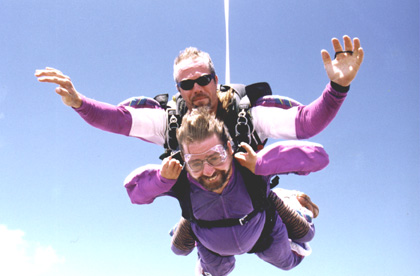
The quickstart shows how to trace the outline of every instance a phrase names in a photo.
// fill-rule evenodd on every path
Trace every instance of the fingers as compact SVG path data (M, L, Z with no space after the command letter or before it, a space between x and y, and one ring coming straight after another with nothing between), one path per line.
M344 47L345 51L352 51L353 49L353 47L351 39L349 36L345 35L344 37L343 35Z
M44 69L38 69L35 71L35 75L36 77L49 76L54 76L65 77L69 78L67 76L63 76L65 75L60 71L51 67L47 67Z
M341 52L353 52L353 54L356 47L356 44L354 48L353 49L353 44L351 39L349 36L345 35L343 37L343 41L344 49L337 38L333 38L332 41L333 47L336 54L338 58L337 52L344 56L351 55L351 53L340 53ZM360 46L360 42L357 38L357 42L359 43Z
M250 154L250 150L251 150L249 145L243 142L239 144L238 147L240 147L244 148L246 152L242 152L240 151L236 152L234 156L236 160L238 160L243 166L243 163L241 163L246 161L248 155Z
M354 38L353 40L354 46L353 51L356 52L360 49L358 48L361 48L361 46L359 38Z
M68 96L69 94L68 90L64 89L61 87L57 87L55 90L56 93L63 97Z
M332 40L332 44L335 52L339 52L343 51L343 49L338 39L337 38L333 38Z
M251 146L246 143L243 142L239 144L239 147L242 147L247 152L238 152L234 155L237 160L240 161L245 160L251 157L256 155L256 154L252 148Z
M182 166L179 161L179 160L174 159L171 157L167 157L162 161L162 165L161 174L162 176L168 179L177 179L182 170Z
M38 77L38 81L41 82L53 83L59 85L63 87L69 88L73 87L72 83L68 78L56 77Z
M241 165L245 167L247 167L247 154L242 152L239 152L235 154L234 157L239 163Z
M80 95L76 90L70 78L62 73L62 72L56 69L50 67L46 67L45 69L35 71L35 75L38 79L38 81L42 82L53 83L59 85L54 91L61 96L62 96L62 100L65 105L70 106L74 108L79 108L82 104L82 99Z
M352 51L353 49L353 47L351 39L349 36L345 35L346 36L343 36L344 47L344 51L342 47L342 46L337 38L333 38L332 41L333 47L335 52L346 51Z
M359 66L362 64L364 57L364 53L363 48L360 48L358 49L357 62Z
M243 142L238 145L246 150L246 153L250 154L254 154L255 153L251 146L248 144Z
M356 58L358 65L361 65L362 61L363 63L364 54L363 47L362 49L361 44L359 38L354 38L353 43L354 43L354 47L353 49L354 55Z
M165 168L171 169L175 168L179 168L179 166L182 170L182 165L181 165L179 160L175 159L170 156L166 158L162 161L162 163L163 165L167 167Z
M44 69L37 69L35 75L42 74L59 75L65 75L59 70L51 67L47 67Z
M327 50L323 49L321 52L321 54L323 61L324 65L327 66L329 64L331 64L332 60Z
M44 68L46 69L41 70L37 70L35 71L35 75L38 79L38 81L43 82L45 82L54 83L64 87L72 87L71 79L60 71L56 69L49 67Z
M247 153L241 152L239 152L234 155L235 159L243 166L247 168L252 172L255 172L255 168L257 159L257 155L250 145L246 143L242 142L239 146L245 149Z

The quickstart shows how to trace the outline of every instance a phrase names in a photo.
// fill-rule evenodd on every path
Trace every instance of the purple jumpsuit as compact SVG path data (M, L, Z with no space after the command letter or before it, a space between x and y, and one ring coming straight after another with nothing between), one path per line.
M192 230L198 239L197 246L202 268L213 275L227 275L233 270L235 261L234 256L246 253L250 251L260 236L265 222L265 213L259 213L246 224L231 227L211 228L201 228L192 222ZM288 141L272 144L259 152L255 171L257 175L269 176L274 174L293 173L304 175L323 169L329 162L328 156L320 144L298 141ZM214 193L206 190L196 181L189 176L191 202L194 215L197 219L208 220L217 220L231 218L240 218L250 213L253 209L251 200L244 183L242 176L232 162L233 172L227 185L221 194ZM146 165L135 170L126 178L125 186L132 203L137 204L148 204L153 202L156 197L166 195L175 196L171 189L177 180L169 180L160 176L160 165ZM274 240L270 247L263 252L255 253L263 260L281 269L288 270L299 264L303 258L291 249L286 228L281 219L277 215L275 225L271 234Z

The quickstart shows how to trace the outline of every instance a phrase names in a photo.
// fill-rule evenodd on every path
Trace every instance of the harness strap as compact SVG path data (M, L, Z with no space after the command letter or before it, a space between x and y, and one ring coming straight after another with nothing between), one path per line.
M195 223L200 227L203 228L209 228L226 227L230 227L240 225L242 226L246 224L257 214L263 210L258 210L254 209L252 212L245 216L241 218L233 218L218 220L213 221L199 220L196 219L194 222Z
M239 170L244 180L247 191L250 196L254 208L252 212L240 218L233 218L210 221L197 219L194 215L193 212L190 195L190 184L187 177L186 168L183 169L176 183L172 189L174 191L182 209L182 216L189 221L194 223L203 228L226 227L230 227L238 225L244 225L259 213L267 210L270 205L266 197L267 189L267 184L261 177L257 176L241 165L235 160L234 160L236 168Z
M273 205L269 205L271 206L266 210L266 220L264 226L264 227L259 238L253 247L248 253L255 253L264 251L270 247L273 241L273 237L271 235L272 232L276 221L277 214L275 209Z

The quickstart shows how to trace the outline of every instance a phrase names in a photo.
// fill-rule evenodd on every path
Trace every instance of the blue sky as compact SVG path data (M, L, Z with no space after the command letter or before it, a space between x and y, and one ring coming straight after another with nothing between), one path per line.
M170 240L167 233L181 215L175 199L162 198L147 206L131 205L122 183L127 174L140 165L159 162L161 148L136 139L103 132L88 125L55 94L54 85L38 83L34 75L35 70L48 66L58 68L71 77L78 91L89 97L114 104L136 95L153 96L160 93L176 93L172 77L172 63L179 51L189 46L195 46L211 54L221 83L225 78L225 22L223 1L130 1L64 0L24 1L1 0L0 5L0 160L0 275L62 276L165 275L193 275L196 252L185 258L173 255L169 248ZM307 104L319 97L328 80L324 70L320 53L323 48L332 53L331 38L346 35L360 38L365 54L365 60L337 117L322 133L309 140L323 144L330 156L330 165L322 171L308 176L283 176L279 186L307 192L320 207L320 216L315 220L317 233L311 245L314 252L287 275L414 275L419 269L420 228L419 31L419 4L417 0L397 1L277 1L234 1L230 3L230 47L231 83L269 82L275 94L287 96ZM233 275L285 274L251 254L238 257Z

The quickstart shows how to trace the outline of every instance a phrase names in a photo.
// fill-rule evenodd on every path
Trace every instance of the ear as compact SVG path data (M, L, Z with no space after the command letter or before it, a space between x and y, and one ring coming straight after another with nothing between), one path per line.
M218 76L216 74L214 79L215 81L216 86L218 83Z
M228 150L227 148L227 150L229 154L233 156L234 152L232 148L232 144L230 143L233 143L230 139L227 143Z
M175 86L178 92L181 92L179 87L176 83Z

